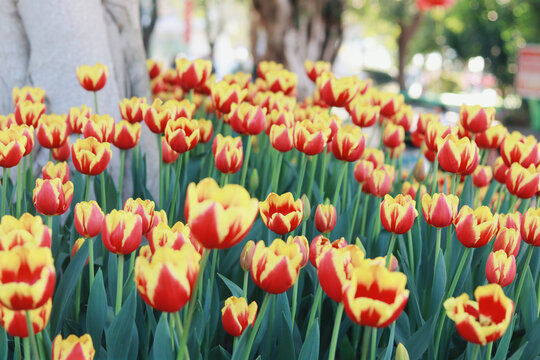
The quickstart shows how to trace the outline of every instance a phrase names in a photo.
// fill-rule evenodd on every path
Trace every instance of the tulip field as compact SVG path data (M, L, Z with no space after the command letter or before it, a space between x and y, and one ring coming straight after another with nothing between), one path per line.
M165 69L157 61L147 61L153 99L133 98L120 101L121 120L99 111L99 91L106 86L109 73L105 64L81 65L75 72L82 88L94 94L94 103L76 105L66 114L50 114L46 110L47 89L27 87L13 89L13 114L0 116L0 164L2 168L0 240L0 359L400 359L533 359L540 356L540 211L540 147L535 137L509 131L495 120L495 109L463 104L458 125L445 125L437 114L423 113L416 117L401 95L385 92L357 77L334 77L329 63L305 61L305 72L315 85L312 97L297 99L297 75L275 62L259 62L255 76L239 72L216 81L210 61L177 59L175 68ZM149 172L149 163L139 143L144 125L153 133L160 161L158 174ZM414 170L402 166L406 146L419 148ZM50 156L45 166L38 164L33 154L40 145ZM147 181L151 176L160 179L154 189ZM113 152L119 152L120 165L111 161Z

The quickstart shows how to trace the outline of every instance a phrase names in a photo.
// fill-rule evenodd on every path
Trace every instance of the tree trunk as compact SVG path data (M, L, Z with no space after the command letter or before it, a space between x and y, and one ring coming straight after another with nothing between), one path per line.
M142 33L144 48L147 55L149 54L150 39L154 29L157 19L157 15L158 9L157 4L157 0L152 0L152 8L150 11L150 22L147 24L142 24Z
M418 11L410 24L406 24L401 21L399 22L400 30L400 34L398 38L398 78L397 78L400 89L401 92L405 92L407 89L405 78L405 67L407 64L409 59L408 48L411 39L412 39L416 32L423 19L423 12Z

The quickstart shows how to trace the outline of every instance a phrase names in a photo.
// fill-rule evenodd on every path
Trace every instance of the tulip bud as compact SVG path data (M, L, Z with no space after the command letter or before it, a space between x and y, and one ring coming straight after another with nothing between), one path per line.
M475 170L478 164L478 149L475 143L470 141L467 137L458 139L457 136L451 134L439 141L437 158L442 169L451 173L463 175L469 175Z
M184 153L194 148L199 141L199 132L197 120L191 120L184 117L179 118L168 122L165 128L165 138L167 142L173 150L180 153Z
M259 176L258 171L255 167L251 172L248 183L248 187L249 187L251 193L254 193L257 189L259 185Z
M296 149L308 155L315 155L322 152L331 133L331 129L326 126L323 122L314 122L307 120L295 124L293 131L293 144Z
M191 61L184 58L175 59L176 69L176 74L179 80L179 84L182 88L186 92L203 86L212 73L212 62L209 60L198 59Z
M68 134L68 129L65 115L55 115L53 114L49 115L45 114L40 117L37 128L37 133L36 137L41 146L49 149L58 147L62 145L65 141Z
M82 129L85 123L90 117L92 114L92 110L85 105L81 105L81 107L71 107L69 110L66 121L69 129L69 133L82 134Z
M405 135L405 131L403 127L395 124L391 122L387 122L384 128L382 136L382 140L385 146L389 148L394 148L400 146L404 141Z
M92 340L89 334L85 334L80 337L73 335L69 335L65 340L59 333L54 340L52 346L52 360L69 360L73 359L84 360L91 360L94 358L95 352Z
M415 207L417 203L408 195L399 194L394 198L389 195L385 195L380 207L380 217L383 227L388 231L397 234L403 234L407 232L411 229L415 219L419 215Z
M114 133L113 144L118 148L122 150L130 149L135 147L139 142L141 134L141 126L138 122L132 123L125 120L123 120L115 125L115 129Z
M428 194L424 194L422 198L422 209L425 220L430 225L439 228L450 226L453 223L458 211L459 202L459 198L453 194L447 195L443 193L436 193L431 196Z
M419 157L419 158L415 166L413 173L414 178L419 182L424 182L425 179L427 175L426 172L425 165L423 157Z
M355 97L347 106L347 109L351 117L352 122L356 125L363 128L373 126L377 121L379 117L380 107L378 106L373 106L369 103L366 103L364 99L359 98Z
M513 281L515 277L516 273L516 261L513 255L508 256L503 250L498 250L489 254L485 269L486 273L486 277L489 283L494 283L498 284L502 287L510 285Z
M212 146L212 150L216 167L219 171L226 174L230 174L238 172L241 169L243 161L243 150L241 137L234 137L228 136L224 137L219 133L214 139Z
M232 336L236 337L240 336L249 325L253 327L257 313L258 308L256 302L253 301L248 307L245 297L239 298L232 296L225 300L225 306L221 309L222 317L222 323L225 330Z
M393 93L379 93L379 104L378 104L381 108L381 114L385 117L389 118L396 114L401 108L404 104L404 99L403 95L397 95Z
M493 237L498 230L497 215L493 215L488 207L482 206L474 210L467 206L463 206L454 221L456 231L456 235L459 241L466 247L475 248L481 247L487 244Z
M365 184L370 194L371 194L377 197L383 197L389 192L391 187L394 180L394 175L395 171L392 166L381 166L380 168L373 170L370 177L367 180Z
M14 113L14 117L17 124L21 125L25 124L29 126L37 127L38 121L45 112L46 108L45 105L39 102L32 102L27 100L21 102L17 104Z
M139 123L143 121L144 116L143 110L141 106L142 103L146 103L146 98L133 97L131 98L126 98L119 102L119 107L122 119L132 124Z
M253 240L249 240L245 244L240 256L240 265L244 271L250 271L254 252L255 250L255 243Z
M404 345L400 342L397 347L396 351L396 355L395 360L409 360L409 355Z
M69 181L69 168L67 162L60 162L56 164L50 161L42 168L42 175L44 180L50 179L59 178L63 184Z
M472 175L472 181L474 186L478 188L482 188L488 186L490 183L493 177L493 175L491 167L482 165L479 165L475 170Z
M521 219L521 224L520 229L521 235L524 241L533 246L540 246L540 208L529 208L523 215Z
M310 60L306 60L305 62L304 60L304 68L307 75L311 81L316 82L318 77L323 73L326 72L330 72L331 70L331 64L330 62L318 61L314 62Z
M79 235L87 238L91 238L96 236L101 233L103 225L104 214L96 201L92 200L88 202L82 201L75 205L74 216L74 224Z
M17 130L10 128L11 129L1 130L0 133L0 145L4 150L0 154L0 167L10 168L18 164L22 158L25 152L25 148L27 141L26 137L22 136Z
M303 194L301 198L302 203L303 207L303 216L302 220L304 221L310 218L311 212L311 206L310 201L306 194Z
M107 66L101 63L96 63L94 66L84 65L77 67L76 72L77 77L81 86L86 90L95 92L101 90L105 85L109 75Z
M281 152L287 152L293 149L293 128L282 124L277 125L272 125L269 134L270 142L273 148Z
M504 163L503 158L499 156L496 160L493 166L493 175L496 181L502 184L506 184L507 172L508 174L509 167Z
M463 104L460 109L460 124L468 131L475 133L480 133L486 131L490 126L494 119L495 115L495 108L482 108L480 105L470 106Z
M344 161L353 162L358 160L363 154L365 147L366 137L357 126L349 124L339 129L333 139L331 149L336 159Z
M142 231L143 235L147 233L153 226L155 203L150 200L145 200L138 198L136 199L130 198L125 201L123 210L140 216L142 221Z
M331 232L334 228L337 222L337 212L334 206L330 204L319 204L316 209L315 218L315 227L319 232L327 234Z
M71 148L69 140L69 136L60 147L52 149L52 158L59 162L64 162L68 160L71 154L70 148Z
M523 199L527 199L533 197L536 193L540 185L540 175L537 171L535 166L532 163L527 169L518 163L512 163L507 173L506 180L506 188L511 194Z
M360 184L364 183L371 175L374 169L374 164L370 161L362 159L357 162L356 163L354 169L354 176L357 182Z
M318 78L316 84L322 99L328 106L335 107L343 107L352 100L358 91L359 83L352 77L346 77L338 79L332 74L328 72L324 72Z
M213 125L212 121L204 119L196 119L199 130L199 133L200 137L199 142L203 143L207 143L208 142L212 139L213 133Z
M78 139L72 147L72 158L73 164L76 170L83 174L90 175L97 175L103 172L107 166L111 158L112 154L109 143L101 143L96 139L92 137L85 139Z

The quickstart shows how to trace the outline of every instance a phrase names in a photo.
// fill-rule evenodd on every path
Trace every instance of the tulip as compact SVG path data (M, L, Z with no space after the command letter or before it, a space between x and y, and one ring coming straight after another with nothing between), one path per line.
M405 195L409 195L412 199L416 199L416 195L419 187L419 183L417 182L412 183L408 181L404 181L402 185L401 194ZM422 198L421 196L420 199Z
M283 125L289 128L293 128L295 121L295 116L292 112L288 111L284 111L282 112L277 110L273 110L268 114L266 114L265 133L270 136L271 128L275 125Z
M398 318L406 305L409 297L409 291L405 289L407 278L403 273L397 272L391 272L383 266L366 263L362 263L352 270L351 280L345 288L343 292L343 300L345 311L351 320L359 325L380 328L388 326Z
M105 142L112 143L114 139L115 135L115 125L114 120L111 116L107 115L102 115L94 114L90 116L89 120L85 121L82 131L84 138L94 137L100 142Z
M67 162L54 163L50 161L42 168L42 176L44 180L50 179L59 178L63 184L69 181L69 168Z
M419 116L417 124L417 130L420 134L424 135L426 133L427 129L429 123L434 122L440 122L441 115L439 114L427 113L420 113Z
M495 108L483 108L479 105L471 106L466 105L462 105L460 109L460 124L468 131L475 133L481 133L487 130L490 126L494 119L495 115Z
M325 293L333 300L339 303L342 301L343 293L343 289L349 285L353 271L356 267L360 266L364 258L364 253L355 245L349 245L342 248L336 249L331 247L320 257L317 272L320 284Z
M498 284L502 287L506 287L512 283L516 275L516 261L514 255L508 255L502 250L497 250L499 251L494 251L489 254L486 265L486 277L489 283L494 284Z
M314 122L307 120L295 124L293 131L293 143L295 148L299 151L307 155L315 155L322 152L330 134L331 130L325 126L325 124L321 122Z
M252 240L248 240L250 241L247 241L242 250L239 261L240 263L241 268L245 271L250 271L254 252L256 243Z
M313 115L312 122L321 124L321 126L326 128L330 131L327 139L327 143L331 143L338 130L342 125L342 120L336 115L331 115L326 112L320 112Z
M140 198L135 199L129 198L124 205L123 210L140 216L142 223L142 235L146 234L153 226L154 215L155 203L150 200L144 200Z
M211 178L202 179L198 184L190 183L187 190L184 214L188 225L195 240L208 249L216 248L221 249L229 248L235 245L245 237L251 228L257 216L259 205L258 199L250 198L249 193L242 186L231 184L220 188L215 180Z
M382 167L373 170L373 171L366 181L364 186L370 194L379 197L383 197L389 192L392 185L394 179L394 175L395 171L393 167L389 166L380 166Z
M387 194L382 202L380 206L380 217L383 227L388 231L395 234L403 234L407 232L411 229L415 219L419 215L415 207L416 203L410 196L398 194L395 198Z
M349 124L339 129L332 141L332 152L336 158L339 160L351 162L357 161L362 155L365 149L366 135L362 133L360 129L354 125Z
M406 132L410 131L413 119L413 114L412 107L411 107L407 105L403 105L400 109L395 115L390 118L390 121L395 124L402 127Z
M86 139L78 139L72 147L72 159L75 169L82 174L91 175L97 175L103 172L107 166L111 158L112 154L109 143L100 143L96 138L91 137Z
M315 218L315 227L319 232L328 234L333 230L336 225L337 221L337 213L335 207L331 204L319 204L316 209Z
M521 236L525 242L533 246L540 246L540 209L536 208L529 208L523 215L521 219L521 225L520 230Z
M317 80L317 87L323 100L328 106L335 107L343 107L352 100L358 91L358 84L353 77L346 77L339 79L335 78L331 73L323 73Z
M287 152L293 149L294 145L293 144L293 128L282 124L277 125L272 125L270 129L269 139L271 144L273 148L281 152Z
M52 296L55 286L56 274L53 257L51 251L48 247L38 247L32 244L23 244L25 245L15 247L9 250L0 251L0 305L12 310L30 310L38 308L44 305Z
M197 123L200 137L199 142L203 143L207 143L208 142L212 139L213 131L213 125L212 121L204 119L196 119Z
M81 105L80 107L70 107L66 120L69 129L69 133L82 134L82 130L85 123L89 119L92 114L92 110L85 105Z
M10 168L15 166L19 163L23 156L25 152L25 148L27 143L27 138L23 136L16 130L11 128L4 130L0 130L0 167L6 168Z
M194 148L197 144L199 140L199 130L196 120L191 120L182 117L168 122L165 129L165 138L167 142L173 150L179 153L184 153Z
M228 114L231 110L232 104L237 104L242 103L247 94L247 90L243 89L237 84L230 85L225 82L221 81L216 84L212 87L212 92L211 96L213 104L217 111L221 113Z
M509 167L516 162L520 164L524 167L528 167L532 164L536 165L540 159L540 152L536 138L532 135L525 137L518 132L514 132L507 135L501 145L500 150L501 156L505 164Z
M288 192L281 195L271 192L268 196L265 201L260 202L259 210L262 219L266 226L272 231L280 235L283 235L296 229L302 221L303 215L303 207L302 202L299 198L295 201L292 193Z
M86 240L84 237L82 238L77 239L73 245L70 255L71 258L73 259L78 251L79 251L81 247L82 247ZM85 263L85 266L88 265L89 261L89 257L88 257Z
M371 162L367 160L360 160L355 164L354 171L354 176L357 182L361 184L367 181L367 180L371 175L374 169L374 164Z
M65 141L68 134L68 129L65 115L41 115L39 123L37 129L37 139L41 146L49 149L54 148L60 147Z
M180 118L186 118L190 120L193 118L193 114L195 110L195 104L188 100L189 99L184 99L180 101L173 99L166 101L162 106L169 111L171 115L171 120L176 120Z
M279 63L277 63L273 61L261 61L257 66L257 74L260 78L265 79L268 72L279 70L283 69L283 65Z
M527 199L533 197L536 193L540 185L540 175L537 171L535 166L532 163L527 169L518 163L512 163L507 173L506 180L506 188L511 194L523 199Z
M308 60L304 61L304 68L307 75L311 81L316 82L318 78L323 73L332 71L331 70L331 64L330 62L320 61L315 61Z
M53 159L59 162L64 162L68 160L70 156L70 147L69 138L66 138L66 140L60 147L51 149Z
M35 142L34 139L34 127L30 126L24 124L22 125L11 125L10 128L16 130L19 134L21 137L25 137L26 139L25 150L23 156L23 157L29 155L32 151L34 147Z
M140 256L136 258L134 269L134 277L138 292L145 303L157 310L172 313L179 311L190 300L192 293L199 271L199 261L201 257L192 246L183 246L179 251L168 247L162 247L158 248L149 260Z
M380 107L376 106L372 106L371 104L363 102L363 100L355 98L346 106L351 117L352 122L356 125L363 128L373 126L377 121L379 117Z
M62 180L58 178L45 180L37 178L33 194L33 202L36 209L40 214L52 216L53 215L60 215L67 211L71 204L74 188L72 181L68 181L62 184Z
M139 255L140 257L145 259L148 261L150 261L152 257L153 254L151 250L149 245L143 245L139 250Z
M25 86L21 88L17 87L13 87L12 94L13 102L15 106L24 101L29 101L33 103L44 103L45 96L45 92L42 88L36 87Z
M418 148L421 148L424 144L424 142L425 136L422 134L417 130L416 130L410 134L410 139L412 143L412 145Z
M385 155L383 151L379 149L371 148L366 148L361 158L365 160L369 161L373 163L375 168L379 168L384 165Z
M236 104L231 104L231 111L228 116L228 121L235 132L242 135L257 135L264 130L266 122L265 113L260 107L252 105L248 103L241 103L240 105Z
M172 149L167 142L164 136L162 138L161 136L162 155L162 159L163 163L170 164L175 163L178 158L180 154Z
M257 244L253 256L251 270L252 278L256 285L265 291L272 294L279 294L284 292L291 288L297 280L303 256L295 242L287 243L280 239L275 239L268 248L261 239Z
M97 63L93 66L85 65L76 68L76 74L80 84L85 90L95 92L101 90L105 85L107 81L109 74L107 66L101 63Z
M474 186L479 188L483 188L484 187L489 186L493 177L492 168L488 166L480 165L479 164L472 174L472 181Z
M455 129L449 125L444 126L441 122L436 121L432 121L427 124L425 135L425 143L428 149L436 153L438 150L439 141L447 136L451 134L455 134Z
M309 248L309 260L314 267L317 268L322 257L328 251L332 248L337 249L345 247L348 245L346 240L343 237L332 242L331 243L329 239L322 235L317 235L312 241Z
M38 308L26 311L20 310L11 310L4 306L0 305L0 323L7 333L14 337L25 338L29 337L26 319L26 312L28 312L32 326L34 334L40 333L48 324L52 308L52 299L49 299L45 304Z
M449 298L443 304L448 317L455 322L457 330L464 339L475 344L485 345L498 339L505 333L510 323L513 314L514 306L513 301L506 297L500 285L496 284L491 284L477 287L474 294L477 301L470 300L468 294L465 293L456 298Z
M296 95L296 87L298 79L296 74L285 69L277 70L270 71L265 74L265 80L267 84L268 90L274 92L274 93L281 92L288 96L292 96Z
M293 111L296 104L296 99L293 97L289 97L281 93L274 93L264 91L266 92L260 92L256 94L254 99L253 104L261 107L267 111L267 113L271 113L274 110L281 112L286 111Z
M474 210L467 206L462 207L454 221L456 231L456 235L459 241L465 246L469 248L476 248L484 246L491 240L498 230L497 215L493 215L487 206L480 206Z
M154 79L160 75L163 65L160 61L158 61L151 59L146 59L146 64L148 72L150 79Z
M35 127L38 125L38 121L44 113L46 109L45 105L39 102L32 102L27 100L21 102L17 104L14 113L14 117L17 124L20 125L26 124L26 125Z
M141 127L139 123L131 123L125 120L123 120L115 125L115 128L113 140L113 144L118 148L122 150L130 149L135 147L139 142L141 134Z
M171 227L164 223L160 223L159 225L152 228L147 235L147 236L152 254L160 247L169 247L176 250L179 250L187 243L191 244L197 252L202 255L202 249L199 244L194 241L191 236L189 227L179 221Z
M214 138L212 150L216 167L220 172L227 174L235 173L239 171L243 162L243 150L241 137L234 137L229 136L223 137L220 133Z
M236 337L240 336L249 325L253 327L257 313L258 307L255 301L251 302L248 307L246 299L242 297L238 298L233 295L225 300L225 305L221 310L223 326L226 332L232 336Z
M144 116L143 109L140 104L146 103L146 98L133 97L131 98L126 98L119 102L119 107L122 119L130 123L139 123L143 120Z
M80 337L72 334L65 339L63 339L61 334L58 334L54 340L52 346L52 360L70 360L74 359L81 360L91 360L94 358L95 352L91 336L89 334L85 334Z
M501 124L497 124L499 125L492 126L483 132L480 132L476 134L475 140L479 148L484 149L495 149L499 148L503 141L507 133L507 129Z
M449 226L453 223L458 211L459 199L457 196L451 194L447 195L443 193L436 193L432 196L428 194L424 194L422 198L422 209L425 220L428 224L437 228L441 228Z
M9 250L15 247L22 246L26 244L31 244L40 247L51 247L51 231L43 222L41 216L34 216L28 213L25 213L18 219L10 215L4 215L1 220L0 225L0 232L2 235L0 238L0 251L4 251Z
M249 73L245 73L241 71L240 71L233 74L228 74L223 77L223 80L230 84L237 84L241 86L243 88L248 88L248 87L251 82L251 74Z
M463 175L469 175L475 170L478 164L478 149L475 143L466 138L458 139L456 135L451 134L443 139L438 141L438 154L437 158L441 168L448 172Z
M144 120L150 131L157 134L163 134L166 126L168 122L172 119L173 115L169 107L165 106L165 104L159 99L155 99L151 105L141 104L141 107L144 114Z
M380 93L380 101L379 105L381 108L380 112L382 116L389 118L393 116L400 111L401 108L404 104L404 99L403 95L397 95L393 93Z
M507 175L509 168L504 162L501 156L499 156L496 160L493 166L493 175L496 181L502 184L506 184Z
M124 255L130 254L138 248L140 244L142 235L142 221L141 216L124 210L112 210L112 212L106 215L103 222L102 237L103 243L106 249L113 253Z
M520 231L520 227L522 215L519 212L515 211L517 212L506 214L499 214L498 219L498 225L499 229L502 229L503 227L515 229L519 232Z
M206 81L210 76L212 72L212 62L209 60L198 59L191 61L184 58L180 58L175 60L177 74L179 79L179 84L185 92L202 87Z

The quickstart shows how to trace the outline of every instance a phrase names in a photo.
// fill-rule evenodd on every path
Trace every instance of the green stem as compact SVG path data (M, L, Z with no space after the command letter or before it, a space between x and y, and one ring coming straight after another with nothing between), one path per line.
M381 223L380 218L380 212L381 198L377 197L376 207L375 212L376 210L375 222L375 226L372 235L370 250L373 256L373 248L372 246L376 245L376 240L377 240L379 236Z
M76 285L75 304L75 318L77 322L79 321L80 307L81 290L82 280L81 276L80 275Z
M243 292L243 297L247 299L248 283L249 271L244 271L243 284L243 288L242 286Z
M529 249L528 250L526 259L523 267L522 270L519 282L516 288L516 290L514 298L514 302L516 309L520 297L524 282L526 275L535 247L531 245L529 245Z
M121 150L120 169L119 168L120 175L119 173L118 188L117 194L118 196L118 208L121 209L122 207L123 201L122 197L123 187L124 169L125 163L126 150Z
M99 112L98 106L97 93L96 91L93 92L94 98L94 103L95 109L95 113L98 114Z
M25 337L27 338L23 338L23 352L25 360L32 360L32 355L30 349L30 342L29 337Z
M433 194L437 192L437 187L436 189L437 182L438 166L439 166L437 158L435 158L434 161L434 163L432 177L432 181L431 192L429 193Z
M38 350L33 328L30 316L29 310L27 310L26 312L25 310L27 328L31 347L34 359L39 359L39 352Z
M337 200L339 196L340 189L347 169L347 163L346 162L341 164L341 167L339 175L336 186L332 203L335 206L337 206ZM342 200L345 201L345 199Z
M7 207L7 187L9 180L9 168L3 168L2 190L2 201L0 214L2 218L6 213Z
M493 344L493 342L489 342L487 345L486 354L486 360L491 360L491 356Z
M337 343L337 340L339 332L344 307L343 303L339 303L338 306L335 317L333 330L331 340L328 359L330 360L334 360L335 359L335 355Z
M298 178L297 188L295 194L296 194L296 198L300 198L301 197L301 193L303 181L305 174L306 167L307 163L307 156L303 153L301 153L300 158L301 156L300 165L300 174Z
M364 236L365 234L365 228L367 216L367 209L369 201L369 195L367 194L364 195L363 203L362 216L361 223L360 234Z
M89 272L89 291L91 291L93 285L94 279L94 247L93 238L88 238L89 260L89 268L88 266Z
M438 257L440 252L441 236L441 228L437 228L436 237L435 251L434 268L434 272L433 274L435 275L437 271Z
M319 185L320 187L320 198L322 202L324 200L325 190L324 191L325 184L325 180L327 164L329 155L326 151L326 149L325 148L321 154L323 158L323 164L321 168Z
M23 165L24 164L20 163L17 166L17 188L16 209L16 216L20 217L21 213L21 207L22 191L23 187L22 176L22 169Z
M174 317L176 324L177 333L178 339L183 339L184 337L184 333L182 323L180 316L180 311L174 313ZM183 358L179 355L181 354L186 357L186 359L190 360L190 356L187 347L185 347L183 353L178 352L177 356L177 360L179 358Z
M38 333L37 335L36 333L36 337L38 348L40 359L46 359L45 350L44 346L43 341L42 333Z
M306 330L306 334L308 334L310 329L313 324L317 310L322 298L322 287L318 284L313 304L311 310L307 328Z
M372 333L371 338L371 360L375 360L376 356L377 346L376 342L377 338L377 328L373 327L371 330Z
M220 182L219 180L220 187L223 187L228 184L228 174L226 173L221 173L220 178Z
M360 183L356 197L355 204L351 221L351 225L350 226L348 239L352 239L352 234L354 230L360 202L361 194L361 185Z
M366 360L369 352L369 348L370 338L371 332L369 327L364 327L363 330L362 341L361 356L361 360Z
M85 186L85 194L84 201L89 201L90 187L91 177L90 175L86 175Z
M473 347L473 352L471 356L471 360L476 360L479 354L480 349L480 345L478 344L474 344Z
M176 206L177 197L179 196L180 176L182 164L183 154L180 154L180 155L176 161L175 178L175 180L173 190L173 196L171 201L171 205L168 213L169 215L169 219L168 219L170 224L173 224L173 219L175 219L174 214Z
M244 355L244 360L248 360L250 355L252 346L260 326L263 319L268 306L271 295L270 293L266 293L265 297L262 304L261 310L258 314L254 325L247 342L246 349Z
M314 156L311 156L310 159L310 174L309 178L307 191L306 194L308 198L311 198L312 188L314 180L315 175L315 171L317 167L317 162L318 158Z
M124 259L124 255L119 253L118 257L118 261L117 282L116 302L115 311L116 316L119 312L122 306L123 281Z
M394 247L395 247L395 243L397 235L394 233L392 233L390 242L387 253L385 261L385 267L388 268L388 266L390 263L390 261Z
M106 195L105 188L106 190L105 181L105 174L106 170L104 170L101 174L101 207L104 212L107 213L106 199Z
M20 342L20 338L18 337L14 337L14 352L15 360L21 360L21 355Z
M158 157L159 167L159 177L158 175L159 181L159 206L163 209L165 205L163 202L163 195L162 176L163 162L162 153L161 134L156 134L157 143L159 158ZM175 186L177 185L176 183Z
M415 263L413 245L412 236L412 232L408 230L407 235L408 245L409 257L410 269L412 278L414 279L415 269Z
M452 226L448 226L447 231L446 245L445 254L445 260L447 272L449 270L452 251Z
M293 288L292 300L291 311L291 323L294 324L295 320L296 313L297 307L298 287L298 280L294 283Z
M164 193L169 193L170 180L171 170L172 166L169 164L163 164L165 171L165 178L164 189Z
M514 210L516 204L518 200L517 196L512 195L509 193L508 193L510 197L509 202L509 206L507 210L507 213L511 213L515 211Z
M243 187L245 186L245 182L249 165L249 161L251 150L252 144L252 140L253 136L249 135L248 134L248 138L246 146L246 150L245 155L243 161L241 177L240 181L240 185Z
M498 195L498 199L496 208L495 213L499 213L502 204L502 200L503 194L505 190L505 186L503 184L499 189Z
M273 170L271 180L271 191L275 193L277 193L278 183L279 179L278 172L278 163L280 155L280 153L276 150L271 153L273 153L272 160L272 168ZM281 163L279 163L279 168L281 165ZM265 189L262 190L265 191Z

